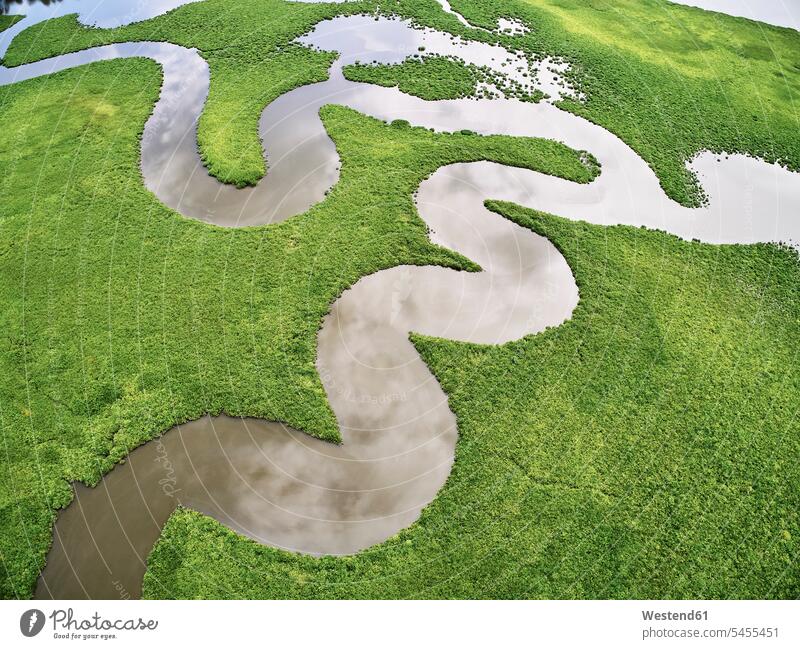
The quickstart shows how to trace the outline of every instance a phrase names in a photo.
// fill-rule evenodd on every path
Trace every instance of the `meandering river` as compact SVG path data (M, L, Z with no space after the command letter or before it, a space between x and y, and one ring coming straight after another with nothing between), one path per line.
M414 27L404 21L356 16L323 21L299 42L340 53L327 81L299 88L280 97L264 110L259 127L270 172L257 187L240 190L218 183L203 167L196 148L196 124L208 93L209 67L196 51L165 43L132 43L96 48L0 72L1 85L100 60L147 56L163 66L165 83L142 139L141 165L145 184L162 202L186 216L229 227L271 223L291 217L319 201L338 179L338 155L318 116L320 106L339 103L384 120L402 119L431 128L552 138L593 154L603 166L599 178L585 186L538 173L490 163L455 164L440 169L420 185L415 203L435 242L480 263L482 273L463 273L436 267L396 267L361 279L334 303L319 332L317 366L342 433L343 445L333 445L273 422L208 417L176 428L136 450L92 489L76 484L76 500L58 516L52 548L35 594L40 597L81 598L140 594L146 557L170 513L179 503L196 509L261 542L294 551L318 554L348 554L380 542L412 523L444 484L452 465L458 429L444 393L407 338L410 331L459 340L499 345L565 322L578 302L578 291L566 261L548 241L485 210L484 199L505 199L570 218L598 223L643 225L710 242L800 241L800 175L744 156L699 155L692 163L710 199L706 208L688 210L666 198L649 166L618 137L549 103L530 104L512 100L423 101L394 89L350 82L341 75L342 66L353 61L397 62L419 51L448 54L514 74L520 54ZM546 63L533 72L537 86L556 93L559 69Z

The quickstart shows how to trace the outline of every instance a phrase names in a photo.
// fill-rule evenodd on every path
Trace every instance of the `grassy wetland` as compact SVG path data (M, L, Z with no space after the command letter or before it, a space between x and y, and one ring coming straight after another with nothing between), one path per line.
M800 266L796 252L775 245L711 246L640 228L594 226L491 201L490 209L550 239L567 259L580 289L580 304L567 324L496 348L414 336L413 343L443 386L460 425L455 467L444 489L412 528L353 557L315 559L260 545L191 510L176 511L149 559L143 590L147 597L780 598L800 597L800 467L798 339L800 335ZM337 427L315 367L316 332L332 301L361 277L403 263L477 270L469 260L431 244L411 198L421 181L442 165L487 159L588 183L596 172L572 150L552 141L459 133L434 133L399 122L389 125L336 105L323 108L322 119L342 158L341 180L321 204L278 225L229 230L189 220L163 206L141 183L138 139L159 92L160 68L146 59L103 62L0 88L0 424L4 450L0 460L0 596L28 598L50 547L54 515L72 499L70 480L94 484L132 449L180 422L222 412L282 421L324 439L338 441ZM37 25L18 36L5 56L8 66L114 41L161 40L196 48L212 67L210 96L199 126L198 145L211 174L231 184L253 185L266 171L256 126L264 105L292 88L324 79L333 56L290 44L323 18L381 8L441 30L567 60L586 101L559 104L619 135L653 167L669 197L691 206L703 198L684 163L700 150L740 151L800 169L797 100L800 96L799 33L652 0L590 3L568 0L451 1L474 25L494 29L498 16L522 20L531 32L510 36L465 27L430 0L313 5L279 2L206 0L148 21L112 30L88 29L69 16ZM457 65L417 75L376 67L364 79L428 97L470 96L470 69Z
M444 489L415 525L384 544L349 558L319 560L284 553L238 537L213 520L183 509L172 516L150 558L144 593L151 597L646 598L795 598L800 590L796 560L800 519L795 505L800 497L799 440L795 432L800 385L795 341L798 334L800 266L794 253L771 246L716 246L688 243L662 233L627 227L606 228L571 222L504 203L491 208L551 239L569 261L581 291L581 301L570 322L542 334L496 348L416 337L415 344L442 384L459 421L460 438L453 473Z
M14 16L0 15L0 32L4 31L20 20L19 16Z
M518 47L564 57L572 62L587 100L583 103L566 100L561 106L600 125L621 137L653 167L669 197L685 205L695 205L703 198L684 163L702 150L748 153L772 162L777 160L795 170L800 169L800 145L797 102L800 95L800 32L657 0L585 1L579 0L490 0L486 2L454 0L451 5L476 25L493 28L499 17L512 17L532 26L531 32L513 37Z
M338 431L315 368L316 330L334 298L360 277L398 264L431 264L474 269L473 263L430 244L410 197L420 181L440 166L460 161L485 159L544 171L586 183L593 175L575 152L553 141L438 134L400 124L389 126L341 107L326 107L322 117L343 158L342 177L326 201L303 215L276 226L227 230L187 220L165 208L142 186L138 166L138 136L159 87L158 67L148 61L134 60L99 64L6 88L0 122L5 128L24 120L29 127L0 151L5 195L13 196L2 209L3 320L3 423L8 452L2 528L3 561L7 568L4 593L23 595L31 589L46 552L55 508L66 505L72 496L67 479L94 483L133 447L176 424L210 411L280 420L325 439L338 440ZM51 109L60 115L57 131L49 118ZM25 530L26 544L20 544L19 530Z
M436 0L407 0L376 2L348 2L337 5L245 0L232 13L224 0L208 0L179 8L167 15L118 29L101 30L84 27L68 16L28 28L10 47L5 60L12 65L101 44L131 40L163 40L199 49L212 68L211 96L199 128L199 147L212 173L233 184L252 184L265 173L255 128L258 115L265 104L287 89L324 77L325 55L296 50L287 44L322 19L336 15L379 11L412 19L416 23L480 41L497 42L535 57L554 56L571 62L578 87L586 101L562 100L559 105L600 125L622 138L653 167L669 197L685 205L697 205L704 199L695 179L684 164L702 150L747 153L800 170L797 99L800 94L800 32L657 0L592 1L572 0L455 0L450 4L480 30L462 25L454 16L443 13ZM491 32L500 17L513 18L531 26L530 32L514 35ZM470 73L464 69L443 84L448 88L460 77L459 88ZM428 95L436 84L422 83Z

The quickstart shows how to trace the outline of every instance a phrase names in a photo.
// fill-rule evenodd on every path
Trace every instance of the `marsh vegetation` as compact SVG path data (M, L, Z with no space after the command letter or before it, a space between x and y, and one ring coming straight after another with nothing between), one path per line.
M567 259L582 299L568 324L497 347L413 335L412 342L448 395L460 432L453 474L418 522L388 541L351 557L313 558L259 545L195 511L180 509L170 518L148 563L143 594L152 597L786 597L800 595L796 558L800 533L800 441L795 428L800 392L796 345L800 332L800 267L796 251L772 244L713 246L642 228L591 225L492 201L489 208L551 241ZM133 59L103 62L0 88L0 423L5 447L0 482L0 593L6 597L29 597L45 559L57 510L71 501L73 479L94 485L134 448L180 422L220 413L282 421L326 441L340 436L315 365L317 331L332 302L360 278L404 263L477 271L475 263L431 243L412 196L426 176L448 163L490 160L585 181L594 174L562 145L515 138L436 133L400 122L389 125L342 107L326 107L321 116L343 162L340 180L321 204L278 225L230 230L190 220L165 207L142 185L139 138L159 92L161 76L153 61ZM561 99L557 105L617 134L651 165L668 196L685 205L698 205L704 196L685 163L702 150L742 152L800 169L800 141L795 104L800 94L800 34L653 0L584 3L578 0L452 0L466 25L431 0L302 5L274 0L206 0L141 23L110 30L89 28L68 16L33 26L15 38L4 59L9 66L106 43L161 40L196 49L211 68L211 86L196 140L212 175L232 185L254 185L267 171L256 124L266 104L293 88L325 79L333 56L293 43L321 21L341 14L390 13L468 39L568 62L580 99ZM468 95L474 69L447 59L350 69L364 80L433 98ZM529 26L529 30L497 31L500 17Z

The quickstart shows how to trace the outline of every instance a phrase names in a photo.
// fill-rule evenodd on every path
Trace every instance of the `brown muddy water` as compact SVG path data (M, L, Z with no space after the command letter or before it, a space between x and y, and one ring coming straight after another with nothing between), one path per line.
M603 129L550 105L504 100L422 101L393 89L347 82L340 66L355 61L399 62L424 47L427 52L453 55L512 75L524 72L519 54L382 18L355 16L322 22L299 42L340 53L327 81L290 91L264 109L259 127L270 172L258 186L241 191L222 184L205 172L196 149L196 124L208 92L208 66L196 52L167 43L131 43L93 49L14 69L0 68L0 85L99 60L147 55L162 64L165 84L143 136L141 165L145 184L166 204L186 216L225 226L266 224L287 218L317 203L338 179L338 156L319 119L321 105L339 103L384 120L401 119L443 131L470 129L478 132L552 138L595 155L603 167L600 177L589 185L578 185L546 175L489 163L456 164L440 169L420 186L415 202L433 241L477 261L483 273L461 273L436 267L397 267L363 278L335 302L318 335L318 369L342 433L343 445L332 445L273 422L224 417L206 418L177 427L136 450L92 489L76 484L76 499L57 518L52 549L36 590L37 597L111 598L140 595L146 558L169 514L180 504L191 507L260 542L293 551L314 554L350 554L380 542L412 523L441 488L451 469L458 430L446 396L408 340L409 331L476 343L501 344L564 322L577 304L578 292L566 261L548 241L485 210L484 199L505 199L563 216L605 224L644 225L715 243L800 240L800 175L741 156L700 155L692 164L710 197L709 206L691 211L668 200L649 167L624 143ZM564 67L544 61L529 70L537 87L554 92Z

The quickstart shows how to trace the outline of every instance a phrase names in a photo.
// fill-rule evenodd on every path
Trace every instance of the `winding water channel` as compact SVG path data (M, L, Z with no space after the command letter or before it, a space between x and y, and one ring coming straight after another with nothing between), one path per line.
M549 103L532 104L511 100L424 101L392 89L350 82L342 77L341 66L354 61L397 62L419 51L447 54L512 73L519 56L493 46L461 41L396 20L356 16L322 22L300 42L340 53L327 81L299 88L280 97L264 110L259 127L270 172L257 187L240 190L221 184L204 169L196 149L196 124L208 93L209 67L195 51L166 43L131 43L97 48L11 69L0 68L0 85L100 60L146 56L163 65L164 85L142 141L141 166L145 183L161 201L188 217L228 226L274 223L298 213L321 200L338 178L338 155L317 114L321 105L338 103L384 120L402 119L439 130L547 137L593 154L603 166L599 178L589 185L578 185L546 175L490 163L455 164L440 169L420 185L415 202L435 241L481 264L482 273L463 273L436 267L397 267L363 278L336 300L319 333L317 365L344 442L336 447L274 422L209 417L178 427L138 449L92 489L76 484L76 500L58 516L51 550L36 591L38 597L98 598L140 594L146 558L167 518L178 504L192 507L261 542L294 551L318 554L348 554L382 541L414 521L449 476L458 433L444 393L407 338L410 331L470 342L500 344L565 322L578 302L578 291L566 261L548 241L485 210L484 199L505 199L567 217L605 224L643 225L710 242L800 241L800 175L742 156L699 155L692 163L710 199L707 208L686 209L666 198L649 166L616 136ZM541 68L535 83L555 91L558 71Z

